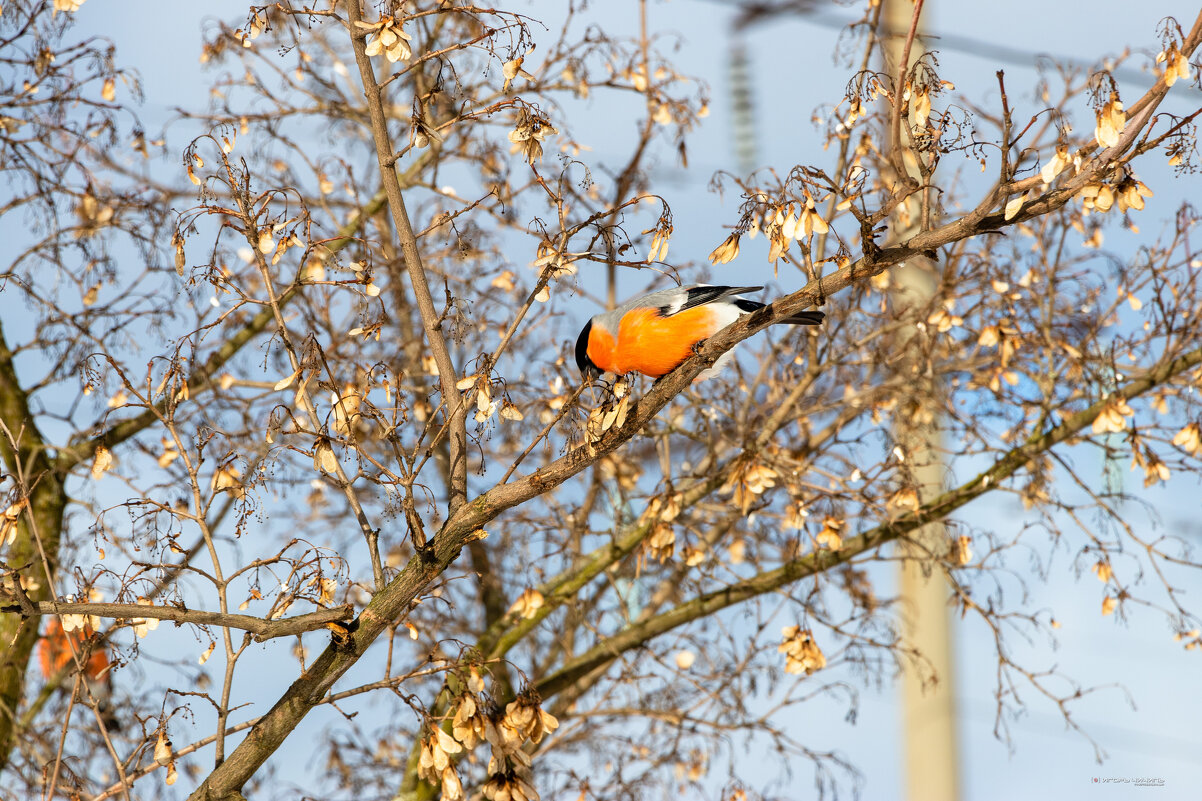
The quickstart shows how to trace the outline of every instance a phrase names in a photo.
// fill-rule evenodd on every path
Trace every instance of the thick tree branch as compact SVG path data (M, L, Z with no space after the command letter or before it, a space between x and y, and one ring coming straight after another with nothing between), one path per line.
M53 470L45 442L35 420L13 363L13 355L0 324L0 459L16 483L17 491L26 495L28 506L18 519L15 539L6 547L5 558L10 564L35 566L28 576L39 578L30 594L33 600L48 599L56 569L66 501L61 476ZM24 680L30 656L38 637L38 628L16 615L0 615L0 643L4 644L0 657L0 769L7 765L16 725L16 711L24 692Z

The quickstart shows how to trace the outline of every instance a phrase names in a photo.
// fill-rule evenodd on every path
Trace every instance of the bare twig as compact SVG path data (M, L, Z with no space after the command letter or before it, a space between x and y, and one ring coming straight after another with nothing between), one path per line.
M134 620L145 619L168 620L183 624L209 625L244 630L254 635L254 640L260 642L283 636L291 636L327 627L331 623L347 621L354 617L353 607L346 605L277 620L266 620L249 615L192 610L168 606L113 603L82 603L51 601L40 601L34 603L32 613L39 615L85 615L120 620ZM0 613L25 613L19 605L0 606Z

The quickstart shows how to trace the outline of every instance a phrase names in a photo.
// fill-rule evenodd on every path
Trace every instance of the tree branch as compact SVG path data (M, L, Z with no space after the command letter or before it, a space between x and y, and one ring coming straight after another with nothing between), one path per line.
M283 636L292 636L326 627L328 624L351 620L354 616L353 606L344 605L278 620L268 620L248 615L184 609L171 606L110 603L79 603L52 601L41 601L33 604L31 610L15 604L0 606L0 612L18 613L27 616L33 615L70 614L87 615L120 620L152 619L173 621L179 624L211 625L248 631L254 635L254 640L260 642Z
M0 458L15 482L16 488L28 501L28 508L18 517L16 537L6 548L5 559L14 565L38 565L45 576L30 593L35 600L48 597L58 562L58 548L62 530L66 500L61 475L53 470L47 447L29 406L29 399L20 383L2 325L0 325ZM0 615L0 642L4 643L0 664L0 769L7 765L17 722L14 714L24 693L24 679L31 654L38 637L37 627L25 625L21 616ZM17 588L21 582L14 577Z
M394 164L392 143L382 100L382 91L367 53L364 37L356 35L355 24L362 19L358 0L346 0L352 44L365 91L379 166L387 199L418 308L432 353L439 371L440 386L449 426L450 470L450 488L449 513L453 516L467 499L467 455L466 412L456 382L456 372L441 327L441 317L433 303L416 237L401 191ZM414 543L419 549L424 543Z

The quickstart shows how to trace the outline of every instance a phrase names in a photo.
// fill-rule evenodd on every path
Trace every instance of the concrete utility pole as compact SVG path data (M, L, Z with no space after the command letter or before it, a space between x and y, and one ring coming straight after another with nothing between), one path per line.
M949 587L937 558L948 553L948 535L943 524L930 524L899 544L902 560L899 579L904 645L917 649L929 663L930 670L905 669L902 680L905 798L911 801L959 801L959 761L952 644L948 607ZM914 325L922 319L919 315L939 289L939 266L933 260L918 256L891 272L894 305L905 324L895 344L901 367L912 371L912 393L898 404L894 430L922 502L942 491L944 470L939 424L941 388L938 376L929 374L925 360L913 357L912 339L926 335ZM885 0L882 31L887 71L896 77L915 10L913 0ZM913 195L908 220L895 214L890 226L890 240L903 241L916 233L922 216L917 207L921 195ZM910 45L909 67L923 54L923 48L917 38ZM909 145L905 120L900 133L903 145ZM918 178L917 165L905 162L913 177Z

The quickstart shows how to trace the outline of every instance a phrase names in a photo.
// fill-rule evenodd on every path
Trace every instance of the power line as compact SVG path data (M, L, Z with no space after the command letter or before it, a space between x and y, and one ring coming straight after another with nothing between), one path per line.
M987 60L1006 63L1017 66L1033 67L1042 60L1087 73L1096 70L1096 63L1070 57L1055 57L1051 54L1014 47L991 40L985 40L954 33L938 34L925 33L918 37L928 43L927 49L957 52ZM738 31L777 22L781 16L795 16L815 25L832 29L843 29L858 20L818 10L817 0L781 0L777 2L756 2L752 0L703 0L736 11L734 26ZM1119 65L1109 71L1117 79L1147 88L1156 82L1157 76L1149 72Z

